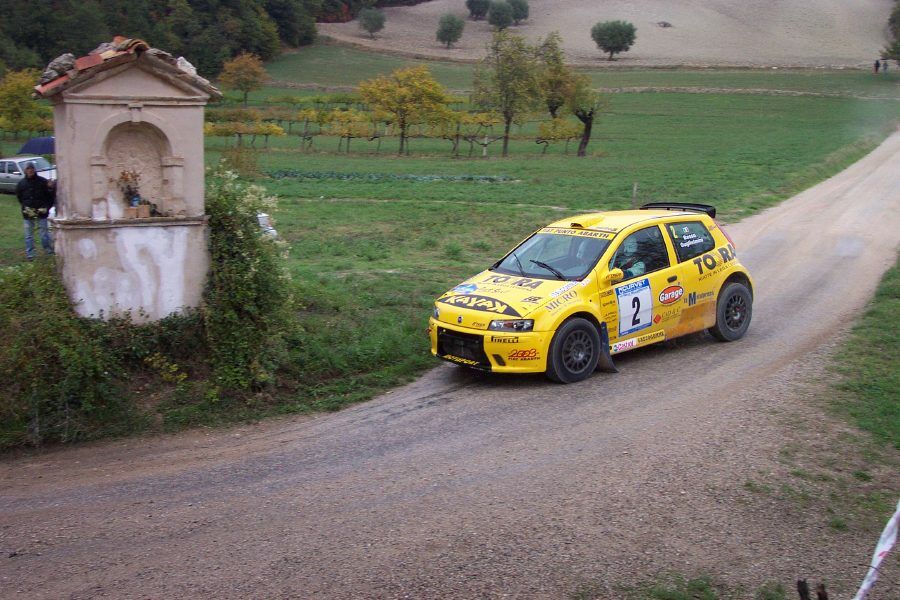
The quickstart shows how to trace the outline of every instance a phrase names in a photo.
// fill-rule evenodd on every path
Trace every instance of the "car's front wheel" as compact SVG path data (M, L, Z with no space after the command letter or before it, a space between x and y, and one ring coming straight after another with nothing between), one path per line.
M743 283L733 282L724 286L720 293L717 301L716 322L708 331L720 341L734 341L743 337L749 326L752 315L752 296L749 290Z
M573 318L563 324L556 332L550 346L546 373L549 378L560 383L573 383L584 379L591 375L597 366L600 354L600 337L594 324L583 318Z

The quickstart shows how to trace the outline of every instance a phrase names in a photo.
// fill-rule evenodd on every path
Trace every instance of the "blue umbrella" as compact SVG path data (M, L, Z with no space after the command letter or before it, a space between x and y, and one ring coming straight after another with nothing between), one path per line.
M51 136L46 137L39 137L28 140L20 149L18 154L35 154L39 155L50 154L55 154L55 137Z

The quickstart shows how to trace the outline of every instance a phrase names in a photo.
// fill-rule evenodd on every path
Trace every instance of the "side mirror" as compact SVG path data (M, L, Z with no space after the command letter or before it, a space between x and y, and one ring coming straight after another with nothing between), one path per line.
M605 277L605 281L609 283L615 283L620 281L624 279L624 272L620 268L616 268L610 270Z

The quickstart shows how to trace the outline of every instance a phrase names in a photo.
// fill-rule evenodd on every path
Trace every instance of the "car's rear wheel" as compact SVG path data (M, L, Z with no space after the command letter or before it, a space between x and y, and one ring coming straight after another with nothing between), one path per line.
M584 379L591 375L597 366L600 354L600 337L594 324L583 318L573 318L563 324L557 331L552 340L548 357L546 374L552 380L563 383L573 383Z
M752 315L752 296L749 290L743 283L733 282L725 285L720 292L717 302L715 325L707 330L720 341L734 341L743 337L749 326Z

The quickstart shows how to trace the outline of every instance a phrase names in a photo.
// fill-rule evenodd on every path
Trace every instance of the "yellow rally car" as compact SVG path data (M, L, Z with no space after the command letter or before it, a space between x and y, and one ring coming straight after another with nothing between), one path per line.
M458 285L436 300L429 326L432 353L454 363L482 370L510 373L544 372L551 380L567 383L583 380L597 368L615 372L612 355L705 329L723 342L741 339L750 324L754 286L747 270L739 263L733 242L715 221L715 207L700 204L650 203L637 210L599 212L565 219L541 228L487 270Z

